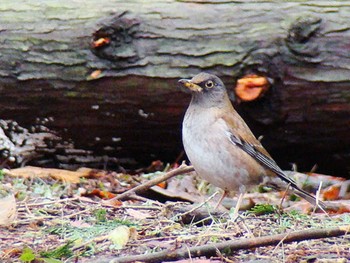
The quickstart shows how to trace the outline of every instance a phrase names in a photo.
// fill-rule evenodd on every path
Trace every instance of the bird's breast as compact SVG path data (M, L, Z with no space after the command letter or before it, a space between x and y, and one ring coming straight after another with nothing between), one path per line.
M246 186L256 184L260 182L265 171L248 155L229 141L227 128L223 122L215 116L215 112L198 111L189 109L185 115L182 132L184 148L187 155L190 161L199 175L212 184L226 190L233 190L238 191L242 185ZM252 161L252 165L248 162Z

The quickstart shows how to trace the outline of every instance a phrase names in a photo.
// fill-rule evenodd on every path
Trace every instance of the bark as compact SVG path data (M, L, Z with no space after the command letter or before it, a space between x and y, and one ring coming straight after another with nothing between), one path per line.
M268 77L271 84L269 91L260 99L252 102L243 102L235 105L250 125L256 135L264 135L263 143L283 168L288 168L288 163L295 162L303 168L308 169L317 162L321 171L344 175L349 171L350 151L350 87L349 29L350 7L346 1L290 1L286 2L274 1L261 2L251 1L174 1L170 0L125 2L117 0L107 1L51 1L38 2L28 1L1 1L0 6L0 88L1 118L14 120L26 128L42 124L62 139L58 159L56 143L49 146L45 158L58 166L76 164L82 159L93 165L125 164L131 160L147 162L157 158L168 161L174 160L182 148L180 133L182 116L189 101L189 95L181 93L176 84L177 79L191 76L201 71L209 71L222 77L232 93L237 79L251 73ZM90 161L89 154L96 159Z

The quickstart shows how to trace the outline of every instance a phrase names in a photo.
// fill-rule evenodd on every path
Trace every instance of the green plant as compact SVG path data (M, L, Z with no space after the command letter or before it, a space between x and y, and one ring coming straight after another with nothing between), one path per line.
M95 210L94 213L93 213L98 223L99 222L103 222L107 221L107 216L106 218L107 213L106 209L97 209L99 210Z
M1 182L4 178L5 174L3 170L1 168L0 171L0 180Z
M278 212L278 208L275 206L268 204L256 204L255 206L250 209L247 213L249 214L260 215L273 214L277 212Z
M21 254L19 259L23 262L30 262L34 260L36 259L34 258L36 258L34 253L32 249L28 247L25 247L22 252L22 254Z
M41 256L47 258L52 259L50 258L55 259L68 258L72 256L73 254L72 248L73 246L73 241L70 240L65 244L57 248L50 251L40 252Z

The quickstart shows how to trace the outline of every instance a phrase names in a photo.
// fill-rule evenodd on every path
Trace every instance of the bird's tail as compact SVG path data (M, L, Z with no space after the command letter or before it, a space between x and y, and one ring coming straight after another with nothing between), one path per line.
M282 189L286 189L291 192L295 193L298 196L304 199L314 206L319 207L324 210L327 208L327 205L323 202L304 190L299 187L295 181L288 176L281 170L277 175L279 176L277 177L269 177L267 182L265 182L267 185L272 187L273 188L281 190ZM283 172L283 177L282 175Z
M327 205L323 202L310 194L306 192L298 187L299 188L295 188L295 194L306 200L310 203L315 206L320 207L324 210L327 208Z
M271 157L266 155L256 148L256 146L230 133L230 140L232 143L240 148L252 157L256 161L261 164L264 168L273 173L280 179L289 186L295 189L295 193L306 200L310 203L317 206L321 207L323 210L327 207L326 204L316 198L299 187L295 181L287 175L282 170ZM278 186L281 184L276 182L276 185ZM278 187L283 190L283 187Z

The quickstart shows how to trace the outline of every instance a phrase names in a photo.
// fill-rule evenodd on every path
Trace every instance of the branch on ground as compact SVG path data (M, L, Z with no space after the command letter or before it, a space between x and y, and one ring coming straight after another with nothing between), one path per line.
M234 240L218 243L209 244L195 247L187 247L175 250L165 250L165 251L148 254L116 258L114 262L122 263L139 261L146 262L158 262L183 259L186 258L200 257L204 256L209 257L217 255L217 251L223 252L225 250L230 249L231 252L243 249L249 249L266 246L277 245L281 243L289 243L299 241L341 236L348 234L350 230L350 224L345 226L322 229L310 229L269 236L249 238L245 239Z
M114 201L118 200L122 200L126 199L131 196L137 194L142 193L146 191L151 187L169 179L170 178L181 174L188 173L194 171L194 170L193 166L189 166L184 163L182 163L179 167L164 174L158 177L148 181L129 190L123 193L118 195L113 198L106 201L104 202L107 204L113 204Z

